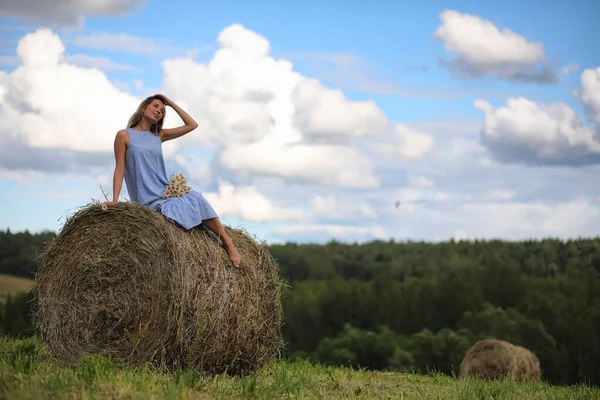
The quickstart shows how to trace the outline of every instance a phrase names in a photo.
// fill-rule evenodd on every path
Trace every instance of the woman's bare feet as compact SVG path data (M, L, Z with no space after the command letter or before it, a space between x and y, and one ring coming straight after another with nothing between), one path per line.
M218 217L209 219L203 220L203 224L211 231L221 239L224 247L228 255L232 262L235 267L239 267L241 263L241 257L239 253L235 247L232 241L227 234Z

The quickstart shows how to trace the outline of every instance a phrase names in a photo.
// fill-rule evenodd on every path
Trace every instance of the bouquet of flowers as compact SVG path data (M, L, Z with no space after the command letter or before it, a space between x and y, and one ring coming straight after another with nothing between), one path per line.
M169 183L162 194L161 198L168 198L181 197L190 191L190 187L187 183L186 179L183 174L179 173L180 174L173 174L170 179Z

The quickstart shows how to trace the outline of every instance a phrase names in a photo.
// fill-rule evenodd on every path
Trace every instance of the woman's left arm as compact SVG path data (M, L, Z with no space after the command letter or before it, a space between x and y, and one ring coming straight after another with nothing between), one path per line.
M165 106L169 106L174 109L181 118L185 125L179 127L166 129L163 127L161 136L162 142L178 138L190 132L198 127L197 122L185 111L165 96L163 94L164 102Z

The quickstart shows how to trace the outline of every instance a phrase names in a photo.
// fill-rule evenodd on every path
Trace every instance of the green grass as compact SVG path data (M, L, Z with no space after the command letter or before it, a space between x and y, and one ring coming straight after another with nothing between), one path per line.
M268 399L303 398L451 399L600 399L600 390L586 386L560 387L544 383L524 384L508 380L491 382L458 380L452 377L440 375L419 375L365 371L321 366L302 361L292 363L280 361L250 376L239 378L220 376L211 378L189 371L166 373L156 372L142 368L120 369L108 359L96 356L82 360L79 365L69 368L60 366L52 360L42 343L36 339L17 340L0 338L0 399L143 399L197 399L264 398Z

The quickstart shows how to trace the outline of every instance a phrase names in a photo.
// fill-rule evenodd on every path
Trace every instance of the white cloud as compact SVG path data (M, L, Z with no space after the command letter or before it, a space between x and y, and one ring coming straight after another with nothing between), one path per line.
M285 221L296 221L301 220L304 216L303 210L296 208L289 209L276 206L254 187L236 187L226 182L220 182L219 186L218 193L203 193L206 198L216 210L218 214L224 217L239 217L247 221L258 222Z
M179 169L176 173L183 173L187 176L194 188L198 190L203 190L211 180L212 176L211 167L208 158L186 153L177 153L172 158Z
M389 199L392 201L398 201L404 204L409 203L413 203L421 200L425 197L425 193L423 190L412 188L401 188L396 190L390 195Z
M587 69L582 72L580 82L580 89L575 92L576 97L588 111L586 121L582 120L570 106L563 102L557 102L548 104L538 103L523 97L508 98L505 106L495 107L486 101L479 99L473 104L485 115L484 126L481 132L482 141L493 157L502 162L517 162L544 165L584 165L600 163L600 94L600 67L593 69Z
M286 238L280 240L285 241L291 240L295 242L294 238L301 237L306 241L315 242L320 242L333 239L341 241L358 241L356 242L370 241L374 239L386 240L390 235L380 226L361 227L348 225L326 224L308 224L306 225L293 225L276 228L272 233L278 237Z
M282 69L286 67L291 70L291 65L279 64L273 59L264 58L255 62L242 52L238 53L231 49L222 49L215 56L208 66L196 63L189 59L172 59L162 62L165 73L163 80L165 93L172 93L174 100L185 99L199 124L199 131L203 133L193 136L199 144L218 143L226 146L234 144L251 143L264 138L274 127L274 119L278 115L271 116L271 112L289 117L288 113L294 111L290 100L285 101L286 94L295 86L294 75L290 72L290 78L286 82ZM300 133L291 130L288 121L277 121L284 126L280 135L296 136ZM275 90L284 99L278 103L271 106L267 102L275 96ZM282 131L287 127L289 131Z
M243 178L250 175L279 177L285 180L350 187L376 187L379 181L371 169L370 162L357 148L350 147L353 140L378 134L387 124L387 119L374 103L350 101L341 92L328 88L293 71L292 64L284 60L277 60L269 55L270 45L265 38L236 24L226 28L218 36L219 48L208 64L200 64L186 58L170 59L163 62L165 72L164 91L173 94L174 99L184 99L190 106L191 114L197 116L200 133L186 139L189 143L203 146L214 144L221 146L217 160L218 164ZM422 145L415 140L406 142L404 150L414 158L423 150L410 147Z
M352 240L447 237L458 234L470 237L538 237L542 235L574 235L595 233L600 223L597 204L569 200L569 196L595 199L593 166L580 169L570 185L571 171L557 167L548 175L536 174L537 169L491 162L485 170L480 164L486 156L472 121L461 123L454 121L402 124L389 121L373 103L353 100L295 72L291 63L270 57L268 40L235 24L218 35L220 47L210 61L202 65L184 57L164 61L163 91L199 121L199 129L179 140L165 144L167 167L181 168L223 217L269 225L271 239L300 238ZM87 183L100 198L99 183L110 192L112 188L112 143L115 132L123 127L141 99L117 87L102 71L74 65L72 59L64 58L64 44L49 31L41 30L24 38L18 48L23 64L11 73L0 73L0 166L0 178L17 179L37 174L36 170L87 174ZM577 115L564 105L543 106L524 99L511 99L504 107L494 107L483 101L476 103L485 113L484 137L492 155L505 154L512 160L561 163L574 162L596 150L589 128L578 122ZM588 73L582 81L581 100L592 111L596 105L594 75ZM170 109L167 118L168 126L181 122ZM144 81L129 83L144 91ZM555 177L563 189L556 193Z
M84 54L76 54L72 55L64 56L63 60L68 63L78 66L89 68L96 68L102 70L134 71L138 69L132 65L117 63L109 59L102 57L92 56Z
M82 200L88 200L90 196L88 191L82 190L77 191L71 190L73 191L57 191L45 192L23 193L22 191L16 192L10 194L11 197L17 197L23 200L75 200L73 199Z
M7 115L1 133L25 138L30 146L51 149L63 148L81 151L111 151L115 133L121 129L138 103L136 98L119 90L98 70L79 67L61 61L64 47L58 36L47 30L43 29L27 35L20 41L17 50L23 64L3 79L4 94L0 101Z
M43 0L3 0L0 4L0 16L15 16L30 20L45 22L56 23L67 26L79 26L83 24L83 20L85 16L98 16L121 15L128 14L139 6L144 5L147 0L80 0L76 1L68 0L55 0L51 1Z
M23 37L18 44L17 53L22 64L10 73L0 72L0 112L2 120L0 135L2 165L12 169L25 169L31 167L46 171L75 170L92 165L110 167L114 138L117 131L124 128L130 116L136 109L141 99L122 91L98 69L73 65L83 60L64 57L65 46L57 35L46 29L40 29ZM165 154L169 156L178 149L176 145L165 146ZM173 118L165 124L172 123Z
M247 29L243 26L239 24L234 24L221 31L217 39L217 40L222 49L230 49L242 53L250 57L263 57L267 56L270 50L270 45L267 39L257 33Z
M409 179L409 183L411 186L425 188L434 188L436 183L432 180L424 176L410 176Z
M434 207L424 204L412 204L410 212L400 209L389 209L385 215L386 223L382 226L393 237L399 239L410 238L414 240L447 240L459 233L462 237L470 239L493 239L516 240L539 239L545 237L552 237L564 239L585 236L597 236L600 232L600 205L576 199L559 203L535 202L486 201L482 198L453 204L448 207Z
M407 159L412 160L420 158L425 154L431 151L434 145L434 139L430 136L423 133L412 130L405 126L399 124L395 127L399 145L397 148L399 154Z
M503 79L521 81L529 81L541 83L553 83L556 79L555 72L545 65L545 51L542 43L530 41L507 28L500 29L491 21L472 15L451 10L446 10L439 15L442 23L434 33L434 37L442 42L446 50L456 58L451 61L442 61L453 70L463 77L471 77L496 76Z
M396 197L404 203L410 203L422 201L433 203L441 203L449 201L456 201L456 199L460 198L464 200L469 195L461 194L455 191L451 194L444 190L429 188L425 189L401 188L396 191Z
M374 188L380 184L363 147L353 142L376 136L389 125L382 111L372 101L353 101L345 97L342 92L324 86L293 71L292 63L270 57L270 43L263 37L238 25L232 25L221 32L216 40L220 46L208 64L199 64L188 58L177 58L164 60L163 91L198 121L199 129L184 138L164 144L165 156L176 155L185 146L185 151L208 147L217 150L212 166L227 170L240 179L255 176L273 176L291 182L311 183L352 188ZM86 162L84 154L102 154L95 165L110 165L115 132L124 127L141 99L128 92L129 84L111 82L103 72L89 66L120 67L108 60L90 57L86 55L65 56L65 46L59 37L49 30L42 29L23 37L18 44L17 52L22 64L9 74L0 74L0 102L5 123L0 138L5 145L4 152L14 152L9 149L21 148L35 157L45 150L43 169L56 171ZM426 135L411 131L397 125L395 153L414 161L431 148L432 140ZM169 127L182 122L172 111L167 114L165 125ZM67 163L57 164L48 151L60 151ZM9 168L24 168L23 162L11 154ZM89 37L82 44L98 44L97 37ZM143 82L134 82L138 90L144 87ZM202 176L210 176L209 172L202 170Z
M347 220L370 219L375 219L377 216L374 210L369 206L365 204L355 203L354 199L342 196L341 194L339 198L332 194L325 196L314 196L310 202L314 218L321 220Z
M26 184L34 179L42 177L42 173L38 171L34 170L19 170L19 171L4 169L0 168L0 178L5 179L11 181L19 182L21 184Z
M351 102L347 100L341 90L326 89L318 80L302 78L292 94L292 99L295 105L294 123L309 139L322 137L334 140L338 137L358 138L379 133L388 125L386 117L373 101Z
M118 34L98 33L97 34L83 35L76 36L71 42L76 46L81 47L106 50L148 55L152 55L159 52L160 46L152 39L122 33Z
M597 140L593 127L584 125L574 111L566 103L539 104L522 97L508 99L506 106L497 108L482 100L475 100L475 107L484 114L485 120L482 132L482 142L499 161L509 162L521 162L545 164L580 164L598 163L600 159L600 144Z
M468 204L461 207L461 213L471 213L468 229L470 236L491 237L500 237L518 239L533 238L542 236L563 238L597 234L600 221L600 209L585 201L574 200L554 205L539 203L492 203ZM486 221L482 225L481 221Z
M434 147L435 141L432 136L412 129L402 124L396 124L393 131L394 133L392 142L375 142L372 147L377 154L388 157L400 156L408 160L415 160L420 158L431 151Z
M236 171L242 175L253 174L265 176L280 177L290 181L320 184L350 188L371 188L379 186L379 180L372 170L369 159L357 151L349 147L332 145L297 145L279 146L267 140L253 144L225 148L218 157L218 162L224 167Z
M579 65L574 63L570 63L572 64L568 64L561 68L561 73L565 75L567 75L578 70L579 69Z
M429 151L425 153L418 159L408 159L401 157L380 157L375 161L376 168L384 164L384 168L395 171L403 170L415 174L424 175L438 183L441 179L446 180L448 175L452 173L459 175L472 169L481 166L482 158L486 156L486 149L479 142L479 132L481 128L481 120L474 119L470 120L454 119L414 122L404 125L410 130L421 133L430 137L433 145ZM479 164L473 165L474 160Z
M144 89L144 84L142 80L136 79L133 82L134 86L137 91L140 91Z
M488 190L487 196L492 200L509 200L513 199L516 195L515 191L503 189L494 189L489 191Z
M112 190L113 178L113 174L109 172L111 171L106 171L106 173L100 174L96 177L96 181L101 187L105 192L108 188L108 192Z
M377 64L358 54L338 52L291 51L291 52L278 53L290 60L296 62L305 70L309 71L311 75L336 86L341 89L373 95L398 96L413 99L448 99L478 96L505 97L511 93L501 90L470 89L454 85L440 85L438 81L431 85L425 86L408 81L402 82L395 78L385 76L384 72L378 71ZM427 65L411 66L399 64L398 68L404 72L416 72L425 73L432 67Z
M600 125L600 67L597 68L584 70L581 76L581 89L579 92L579 97L582 102L588 109L590 113L590 119Z

